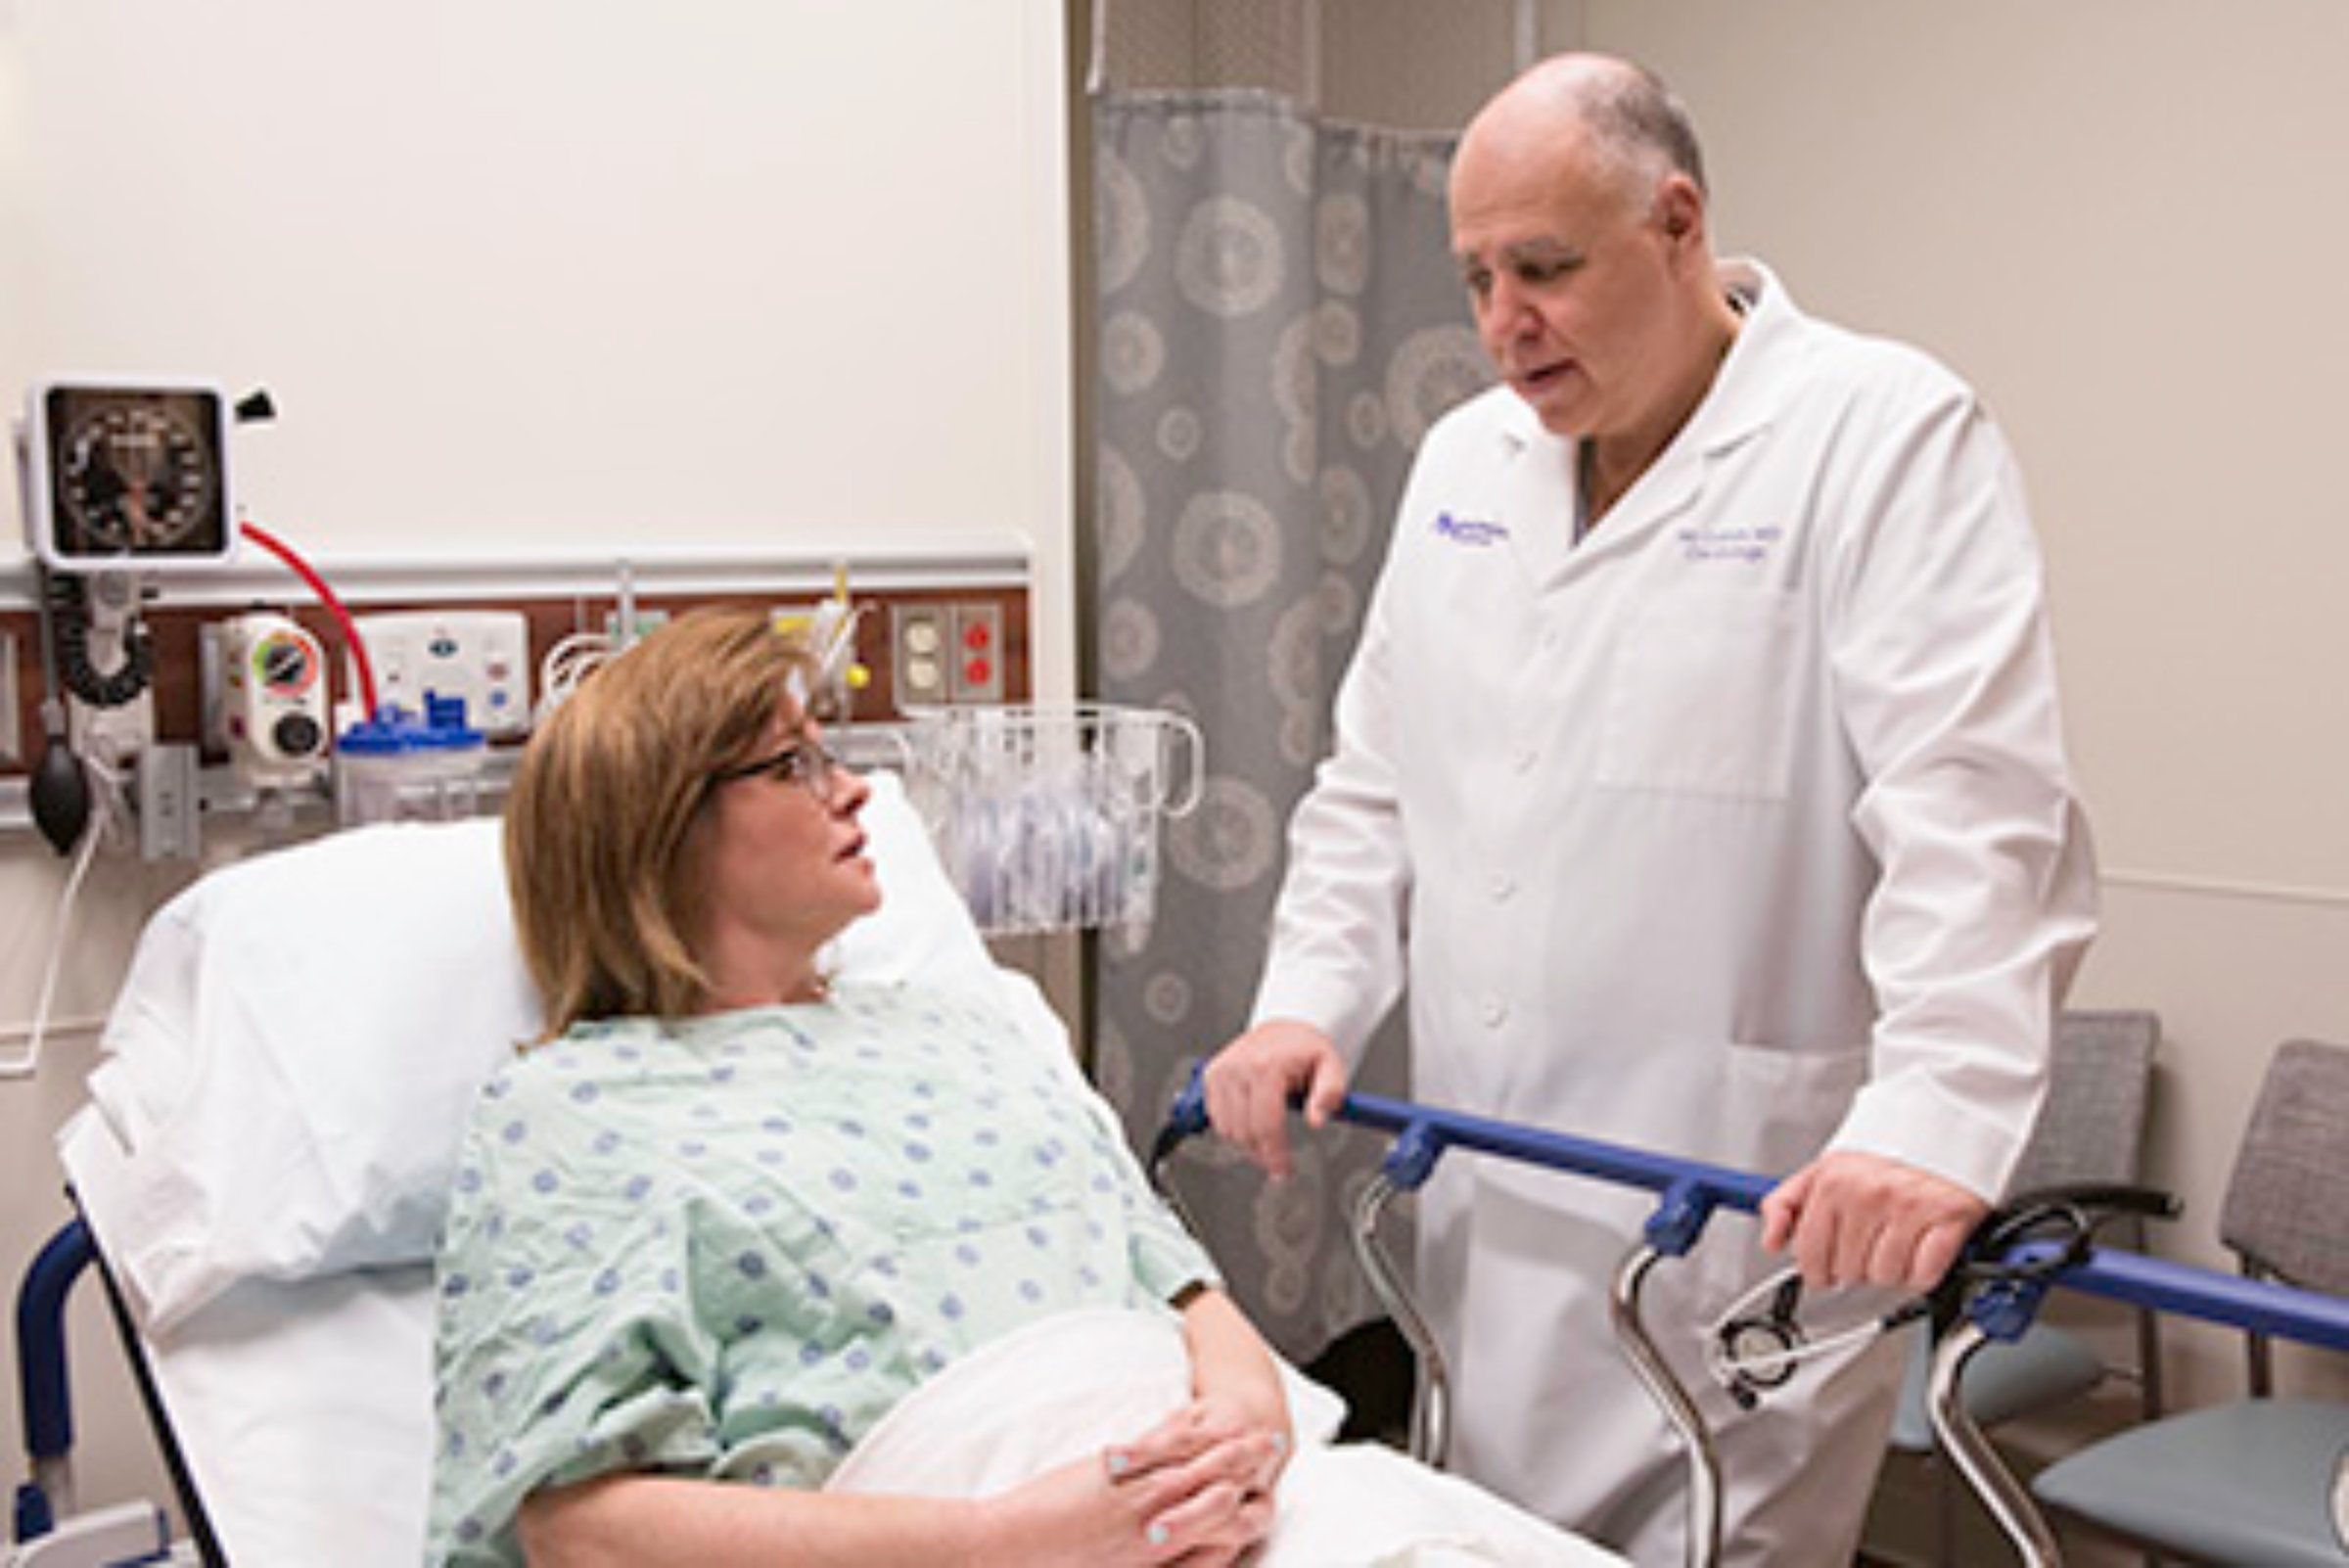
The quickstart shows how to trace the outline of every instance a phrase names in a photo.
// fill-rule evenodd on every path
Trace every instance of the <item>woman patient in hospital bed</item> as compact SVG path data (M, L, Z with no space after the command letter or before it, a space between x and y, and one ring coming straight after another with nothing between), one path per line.
M529 745L507 812L508 869L522 949L547 1002L550 1036L491 1081L475 1106L438 1263L438 1430L428 1555L434 1563L775 1561L1168 1564L1575 1563L1611 1560L1466 1485L1379 1449L1327 1447L1332 1401L1281 1366L1217 1285L1210 1263L1144 1183L1113 1119L1071 1065L990 993L827 982L826 944L880 899L858 820L867 786L830 759L801 706L806 656L759 611L684 616L588 680Z

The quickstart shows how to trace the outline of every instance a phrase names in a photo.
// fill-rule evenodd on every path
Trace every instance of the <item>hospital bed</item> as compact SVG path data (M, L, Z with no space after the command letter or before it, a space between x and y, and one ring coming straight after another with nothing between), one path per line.
M35 1266L19 1300L33 1480L19 1493L19 1535L75 1512L60 1306L74 1277L95 1265L118 1308L186 1523L170 1560L262 1568L334 1562L345 1568L411 1568L420 1555L434 1438L432 1251L473 1091L540 1023L511 932L496 820L363 827L213 871L151 919L107 1025L87 1102L60 1133L60 1153L78 1213ZM832 959L842 979L985 989L1036 1043L1077 1073L1064 1029L1029 980L995 964L898 777L880 772L862 817L884 896L881 911L844 932ZM1397 1537L1456 1535L1460 1519L1544 1544L1497 1562L1596 1564L1616 1561L1431 1470L1435 1492L1379 1527ZM161 1560L154 1517L134 1513L73 1555L59 1529L24 1557L43 1568ZM990 1408L1014 1445L1065 1423L1004 1420L995 1395L951 1404L961 1362L905 1404L942 1390L943 1417L957 1432ZM1288 1474L1345 1477L1344 1461L1403 1460L1304 1442ZM1291 1387L1301 1437L1334 1434L1342 1408L1301 1381ZM1014 1394L1051 1379L1012 1369ZM899 1442L926 1463L938 1445ZM1368 1561L1348 1551L1316 1562Z
M151 920L108 1025L88 1102L60 1134L61 1159L80 1215L34 1263L19 1301L32 1482L20 1498L18 1530L74 1512L60 1313L74 1278L96 1266L123 1325L188 1529L176 1556L205 1563L410 1565L417 1559L432 1447L432 1248L465 1113L478 1083L538 1029L537 1007L513 945L495 820L362 828L213 872ZM1418 1447L1440 1458L1445 1415L1442 1358L1375 1240L1385 1205L1430 1180L1450 1152L1525 1161L1651 1192L1657 1204L1642 1235L1630 1240L1615 1296L1627 1355L1682 1437L1690 1459L1691 1561L1709 1561L1719 1535L1720 1481L1702 1425L1639 1319L1639 1289L1652 1270L1697 1246L1716 1212L1758 1209L1771 1178L1359 1094L1343 1115L1393 1139L1384 1166L1358 1207L1356 1232L1373 1282L1421 1356ZM2066 1287L2349 1349L2349 1304L2025 1230L2001 1234L1967 1278L1937 1360L1935 1414L1948 1446L2030 1562L2055 1562L2053 1543L1954 1399L1965 1359L1982 1343L2018 1334L2050 1289ZM996 966L897 777L879 773L864 821L885 897L881 913L844 933L834 963L844 977L990 989L1041 1049L1068 1060L1066 1033L1029 981ZM117 1549L59 1564L160 1560L153 1518L108 1516ZM1176 1106L1154 1165L1206 1124L1197 1083Z

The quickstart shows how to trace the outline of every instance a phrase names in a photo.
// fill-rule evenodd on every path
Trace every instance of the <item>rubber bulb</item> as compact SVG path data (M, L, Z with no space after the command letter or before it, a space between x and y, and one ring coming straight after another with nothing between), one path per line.
M88 823L92 808L90 787L82 762L61 737L50 734L28 786L28 800L33 820L41 833L61 855L71 854Z

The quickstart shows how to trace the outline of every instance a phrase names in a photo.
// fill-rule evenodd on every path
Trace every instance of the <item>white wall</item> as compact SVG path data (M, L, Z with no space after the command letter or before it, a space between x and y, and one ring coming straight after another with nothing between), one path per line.
M253 518L313 555L494 551L537 545L819 546L1025 533L1034 541L1035 667L1040 696L1069 697L1074 687L1066 153L1062 7L1050 0L900 0L880 7L810 0L511 0L324 6L291 0L24 0L0 8L0 399L46 373L112 370L197 373L274 392L282 418L240 438L241 490ZM49 1135L76 1101L92 1049L79 1035L60 1040L36 1084L0 1082L0 1268L15 1272L64 1213ZM82 911L56 1011L69 1022L103 1012L142 913L178 876L103 861ZM0 847L0 1029L31 1015L64 866L23 834ZM84 1402L85 1497L153 1488L118 1390ZM84 1349L106 1334L92 1314L75 1322ZM14 525L0 530L0 566L18 556Z
M2050 565L2072 739L2105 864L2105 929L2074 994L2079 1003L2156 1007L2168 1026L2151 1173L2190 1206L2170 1246L2207 1263L2226 1166L2269 1049L2288 1035L2349 1039L2349 820L2339 794L2349 771L2349 527L2337 475L2349 317L2333 305L2338 258L2349 246L2349 191L2337 168L2349 122L2337 76L2349 54L2349 13L2327 0L2228 6L2186 0L1978 0L1941 7L1861 0L1600 0L1589 6L1589 43L1651 63L1690 100L1706 132L1723 247L1766 255L1812 311L1922 342L1975 380L2020 450ZM2233 1389L2233 1361L2191 1385Z

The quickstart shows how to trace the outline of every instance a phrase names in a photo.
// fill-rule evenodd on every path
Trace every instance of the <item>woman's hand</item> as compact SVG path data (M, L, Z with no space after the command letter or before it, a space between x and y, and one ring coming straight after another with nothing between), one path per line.
M1294 1446L1286 1398L1270 1351L1230 1299L1218 1289L1200 1287L1182 1296L1182 1328L1191 1370L1191 1399L1146 1432L1103 1452L1101 1468L1123 1499L1140 1505L1145 1545L1169 1554L1138 1560L1216 1568L1235 1561L1269 1534L1274 1512L1274 1491Z
M1148 1494L1156 1509L1144 1531L1147 1538L1195 1542L1201 1563L1231 1561L1259 1543L1271 1529L1276 1486L1289 1456L1290 1442L1285 1425L1275 1430L1240 1402L1212 1395L1196 1399L1133 1441L1105 1451L1102 1464L1117 1488Z
M1115 1446L1096 1458L1072 1462L978 1505L974 1563L989 1568L995 1564L1066 1565L1070 1568L1230 1568L1269 1533L1274 1512L1273 1488L1286 1457L1285 1437L1248 1421L1236 1408L1200 1401L1186 1406L1129 1443Z

